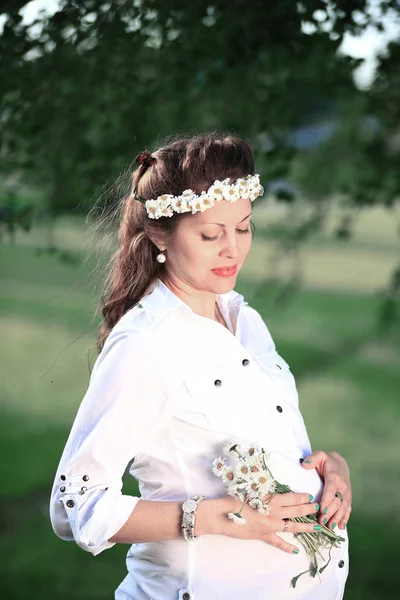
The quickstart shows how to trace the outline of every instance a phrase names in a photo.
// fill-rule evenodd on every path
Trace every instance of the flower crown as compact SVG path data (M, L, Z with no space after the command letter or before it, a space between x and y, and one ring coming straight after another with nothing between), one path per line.
M256 198L263 195L264 189L259 180L259 175L255 174L238 179L233 184L229 184L229 178L222 181L217 180L211 185L207 191L202 191L199 195L190 189L184 190L178 197L170 194L164 194L154 199L143 201L149 217L153 219L157 219L161 217L171 217L174 213L182 213L189 212L194 213L205 210L212 207L214 203L223 199L232 202L236 202L239 198L250 199L252 203ZM133 197L140 200L134 191Z

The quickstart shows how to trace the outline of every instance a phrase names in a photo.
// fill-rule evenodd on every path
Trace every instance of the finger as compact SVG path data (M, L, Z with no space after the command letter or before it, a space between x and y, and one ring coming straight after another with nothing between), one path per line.
M322 451L318 450L307 456L304 459L301 463L301 466L306 469L311 469L315 468L320 465L323 464L327 457L326 453Z
M280 549L285 552L292 554L298 554L300 549L296 546L289 543L284 540L278 535L274 533L272 533L265 536L264 541Z
M341 507L341 503L339 499L335 497L329 506L324 505L326 506L325 507L322 511L322 504L321 507L321 512L318 518L318 521L322 524L326 526L328 522L332 517Z
M337 526L343 519L346 513L346 507L342 505L341 505L337 511L327 520L327 523L323 522L324 525L332 530L334 530Z
M330 516L327 525L325 522L324 524L333 530L345 519L348 520L351 510L351 503L344 500L340 505L336 512L333 512Z
M308 504L313 501L313 497L311 494L303 493L296 493L291 492L287 493L279 494L274 497L279 501L281 506L290 506Z
M347 489L345 489L345 485L341 479L338 475L334 474L326 477L325 484L320 504L321 504L321 511L325 516L328 512L328 508L337 497L335 495L338 490L343 494L344 498L346 498Z
M348 522L350 517L352 508L351 505L347 508L344 518L339 522L339 529L344 529Z
M288 507L281 507L279 511L279 516L283 518L291 518L305 516L317 513L321 505L315 503L311 504L305 504Z
M292 521L288 521L288 525L286 531L293 533L302 533L306 532L309 533L313 533L320 530L321 526L315 523L307 523ZM283 525L282 528L283 530Z

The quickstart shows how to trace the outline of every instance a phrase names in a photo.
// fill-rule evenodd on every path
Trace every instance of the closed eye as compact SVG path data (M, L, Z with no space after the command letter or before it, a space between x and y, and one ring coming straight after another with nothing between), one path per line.
M219 238L217 237L219 236L209 237L203 234L201 234L202 240L205 241L215 241ZM236 231L240 234L246 234L250 232L250 228L247 228L243 230L241 229L236 229Z

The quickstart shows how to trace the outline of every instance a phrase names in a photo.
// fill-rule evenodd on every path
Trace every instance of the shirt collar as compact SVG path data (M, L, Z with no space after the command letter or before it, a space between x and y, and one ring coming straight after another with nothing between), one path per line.
M146 295L141 299L140 303L143 307L148 315L151 316L180 307L190 314L195 315L196 313L181 299L177 296L158 278L151 292ZM242 295L232 289L231 291L223 294L217 294L217 302L222 314L229 312L234 309L237 310L241 306L247 303Z

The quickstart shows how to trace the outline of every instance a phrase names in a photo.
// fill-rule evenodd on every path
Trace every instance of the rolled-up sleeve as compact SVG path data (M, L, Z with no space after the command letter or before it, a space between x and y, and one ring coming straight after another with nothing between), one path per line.
M50 518L53 529L57 536L65 540L74 540L83 549L95 555L116 544L108 541L126 522L140 498L122 494L122 477L127 465L137 453L145 450L152 439L167 422L171 415L168 398L168 385L164 367L157 345L149 332L130 332L110 335L94 367L87 392L79 408L57 470L52 490L50 504Z

